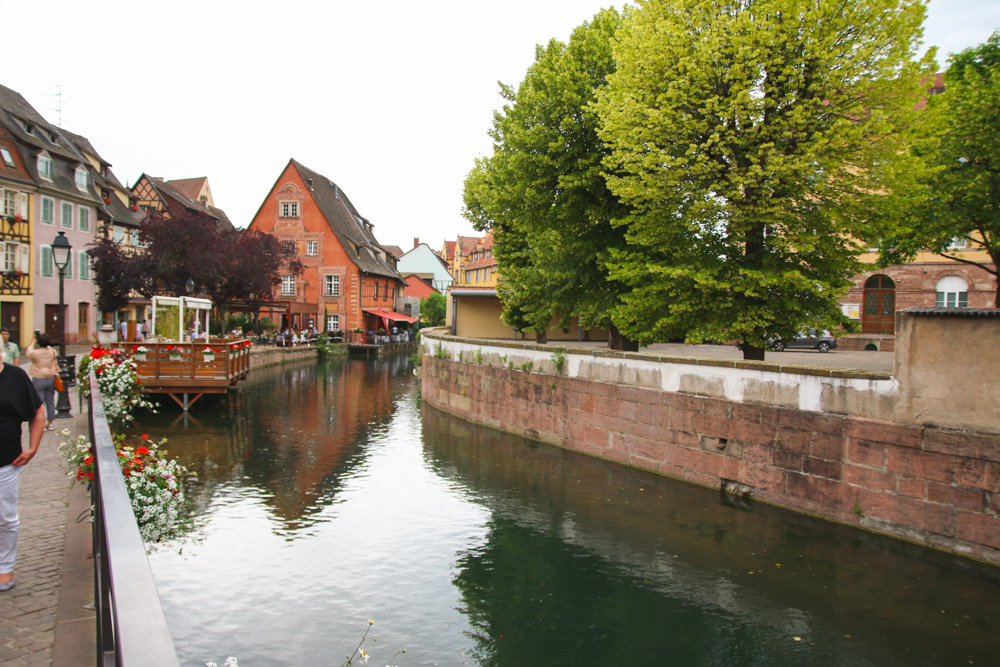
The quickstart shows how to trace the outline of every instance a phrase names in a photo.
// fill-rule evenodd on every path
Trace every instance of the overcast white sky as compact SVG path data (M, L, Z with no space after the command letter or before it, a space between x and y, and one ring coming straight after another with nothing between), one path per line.
M88 137L123 182L131 186L143 171L166 179L208 176L216 203L238 227L247 225L290 157L336 182L374 225L379 242L409 249L415 236L439 249L444 239L474 232L461 215L462 183L476 156L489 154L491 113L502 105L496 81L517 85L533 60L534 46L554 37L566 41L572 29L612 2L607 0L401 1L286 0L282 2L177 0L167 3L120 1L89 3L53 1L5 3L1 84L20 92L47 120L59 122L60 90L62 127ZM982 42L1000 26L1000 3L995 0L930 0L924 43L939 46L940 65L948 54Z

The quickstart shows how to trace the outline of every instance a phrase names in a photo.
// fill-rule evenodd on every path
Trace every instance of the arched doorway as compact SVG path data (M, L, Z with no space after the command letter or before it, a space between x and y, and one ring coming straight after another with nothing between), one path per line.
M861 319L862 325L862 333L871 334L894 334L895 304L895 284L889 276L879 274L870 277L866 282L864 288L864 306Z

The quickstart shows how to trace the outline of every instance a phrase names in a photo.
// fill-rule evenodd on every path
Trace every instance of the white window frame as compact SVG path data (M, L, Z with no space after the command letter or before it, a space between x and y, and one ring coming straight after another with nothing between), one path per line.
M51 157L41 152L37 157L36 165L38 173L43 178L50 181L53 179L54 169L54 164Z
M958 276L946 276L938 281L936 288L936 307L968 307L968 284L965 280Z
M4 199L3 203L4 207L3 214L9 216L18 214L18 192L13 190L6 190L4 193Z
M86 168L82 166L78 166L75 171L74 176L76 187L80 190L85 192L88 190L89 180L89 174Z
M296 296L295 275L283 275L282 279L281 296Z
M338 331L340 330L339 319L339 315L327 315L326 332Z
M298 206L299 202L295 201L281 201L279 204L279 217L284 218L295 218L299 217L298 210Z
M306 242L307 249L306 256L318 256L318 241L311 240Z
M4 271L4 272L21 268L18 266L19 246L21 244L7 242L3 243L2 267L0 267L0 271Z
M125 231L123 227L117 226L113 226L112 234L113 242L121 244L124 242Z
M41 197L41 207L40 220L41 224L54 225L55 200L48 197ZM46 219L46 209L48 206L48 219Z
M283 252L293 251L298 256L298 246L296 241L287 241L282 241L282 246Z
M16 166L14 162L11 154L8 148L4 147L0 147L0 155L5 163L9 168L13 168Z
M329 274L325 276L325 296L330 297L340 297L340 274Z
M73 229L73 205L69 202L62 202L61 204L60 227L68 229Z
M84 206L80 206L78 213L78 229L81 231L90 231L90 210Z

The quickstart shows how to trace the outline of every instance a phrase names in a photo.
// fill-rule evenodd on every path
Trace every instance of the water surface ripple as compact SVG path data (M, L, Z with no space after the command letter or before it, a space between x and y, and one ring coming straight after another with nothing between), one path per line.
M186 418L167 405L160 414L143 416L137 430L169 438L169 450L199 474L189 485L196 525L186 541L162 546L149 557L172 633L185 666L237 656L241 665L341 665L375 618L366 646L375 664L385 665L398 649L408 649L393 665L647 664L832 665L992 664L1000 650L995 624L1000 596L1000 570L987 566L759 504L740 503L714 492L471 425L422 404L408 359L401 356L378 360L349 359L259 371L229 400L203 401Z

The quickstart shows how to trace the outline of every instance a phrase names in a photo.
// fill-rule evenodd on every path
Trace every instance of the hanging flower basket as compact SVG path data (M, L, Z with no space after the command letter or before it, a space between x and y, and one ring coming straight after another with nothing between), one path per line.
M182 352L181 348L174 346L167 346L167 350L169 357L171 361L179 361L181 358Z
M215 359L215 352L213 348L207 347L202 350L203 356L203 362L213 362Z
M148 348L140 346L136 346L133 350L133 356L134 360L143 362L147 360L147 353L149 352Z

